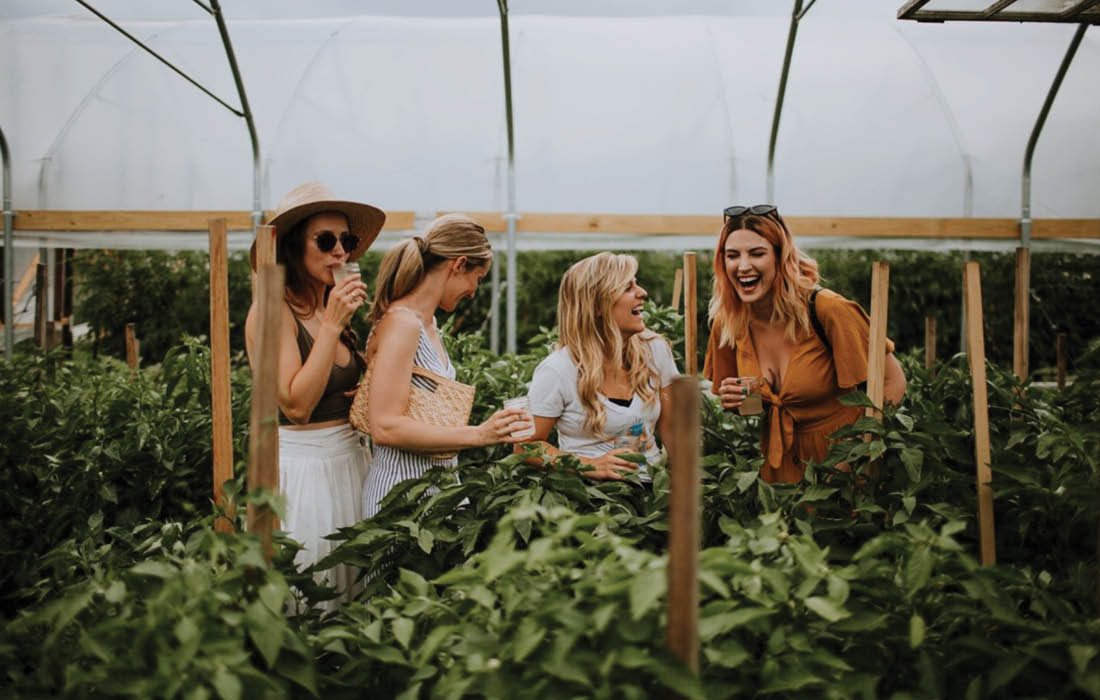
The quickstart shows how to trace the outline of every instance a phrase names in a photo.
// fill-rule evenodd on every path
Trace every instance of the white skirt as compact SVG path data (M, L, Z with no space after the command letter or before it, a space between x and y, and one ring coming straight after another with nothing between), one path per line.
M301 567L310 566L329 554L337 543L323 538L340 528L353 525L362 519L360 494L370 466L370 452L361 440L361 435L348 424L311 430L294 430L279 428L280 491L286 496L286 511L282 526L288 535L303 545L294 560ZM341 597L325 604L324 608L330 610L355 594L356 569L346 565L339 565L318 574L317 580L342 592Z

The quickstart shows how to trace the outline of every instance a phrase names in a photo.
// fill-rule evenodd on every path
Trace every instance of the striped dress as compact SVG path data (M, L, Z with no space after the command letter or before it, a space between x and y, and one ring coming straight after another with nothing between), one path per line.
M377 514L379 502L400 482L420 477L432 467L443 466L456 466L458 462L457 456L443 459L433 458L427 455L408 451L392 446L374 445L372 464L363 488L363 518L369 518ZM415 365L451 379L455 378L456 372L448 357L440 358L433 347L422 321L416 316L420 324L419 339L413 361ZM411 380L413 386L431 389L431 385L421 377L413 376ZM404 310L416 314L406 307L391 307L391 311Z

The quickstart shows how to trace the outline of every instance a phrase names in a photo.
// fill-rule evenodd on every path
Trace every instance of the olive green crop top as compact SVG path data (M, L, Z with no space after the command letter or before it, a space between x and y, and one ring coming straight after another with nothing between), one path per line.
M321 398L308 419L307 424L324 422L335 419L348 417L353 397L343 395L358 383L360 378L360 370L353 357L347 366L341 366L334 363L331 368L327 383ZM302 362L304 363L314 344L314 339L299 319L295 317L297 328L297 342ZM293 424L280 410L278 415L280 425L289 425Z

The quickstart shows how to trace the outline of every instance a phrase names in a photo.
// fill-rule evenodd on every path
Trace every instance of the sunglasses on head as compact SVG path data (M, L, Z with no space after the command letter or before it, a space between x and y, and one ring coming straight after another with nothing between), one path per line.
M350 254L352 251L356 250L360 242L360 237L354 234L348 233L341 233L338 238L336 234L330 231L325 231L313 237L314 242L319 250L324 253L331 252L335 247L338 239L345 252Z
M778 215L778 210L776 205L768 204L759 204L747 207L738 205L728 207L723 211L725 220L750 214L760 216Z

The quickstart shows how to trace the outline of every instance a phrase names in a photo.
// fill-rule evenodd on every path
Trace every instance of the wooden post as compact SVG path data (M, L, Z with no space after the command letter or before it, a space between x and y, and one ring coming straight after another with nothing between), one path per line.
M228 289L228 266L227 221L224 217L209 221L210 311L211 380L213 459L213 487L215 503L223 508L226 517L215 520L215 529L220 532L230 532L234 530L236 508L235 504L226 500L223 484L233 478L233 458L230 365Z
M685 353L685 364L684 373L689 377L694 377L697 373L697 311L696 254L693 250L683 253L684 315Z
M252 272L252 278L253 299L257 299L257 270L268 264L272 265L276 264L276 244L275 227L266 225L256 226L256 254L255 267Z
M34 326L36 343L40 349L44 350L48 349L47 326L48 301L47 276L47 268L46 264L38 263L35 268L35 309Z
M934 370L936 358L937 328L937 322L935 316L927 315L925 318L925 367L931 374Z
M681 295L683 287L683 267L675 269L671 301L671 305L674 310L679 310Z
M126 324L125 329L125 342L127 363L131 370L135 370L138 368L140 359L140 341L136 338L135 323L131 322Z
M1029 302L1030 280L1030 249L1026 247L1017 247L1016 252L1014 332L1013 339L1013 372L1020 381L1025 381L1029 373Z
M256 343L256 359L254 363L247 484L249 492L262 488L274 493L278 488L278 449L277 380L280 325L283 301L285 273L281 266L268 264L259 268L255 293L258 313ZM272 554L271 533L277 526L277 517L267 506L259 507L249 503L247 511L248 531L258 533L262 540L265 554L269 561Z
M870 417L881 419L884 397L886 349L886 331L889 296L889 264L882 261L875 261L872 268L870 322L867 395L876 408L868 408L865 413Z
M1056 377L1058 390L1065 389L1067 369L1067 348L1068 338L1066 333L1058 333L1056 337L1056 362L1057 372Z
M967 315L966 341L973 390L976 473L981 561L983 565L990 566L996 563L994 527L993 496L991 484L991 457L984 340L980 268L978 262L966 262L964 270L964 299Z
M700 543L700 511L701 489L700 454L700 406L698 378L688 375L674 380L671 386L672 404L669 447L670 474L667 645L672 654L693 672L699 673L699 646L698 625L699 603L698 562Z

